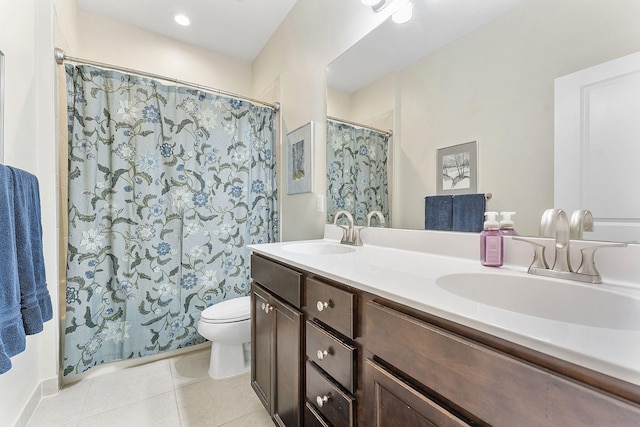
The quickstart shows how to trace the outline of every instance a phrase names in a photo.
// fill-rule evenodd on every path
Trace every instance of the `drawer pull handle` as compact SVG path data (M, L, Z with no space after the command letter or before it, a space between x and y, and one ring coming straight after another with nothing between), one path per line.
M317 396L316 398L316 402L318 406L318 407L322 408L329 400L331 396L331 393L326 394L328 395L321 396Z
M326 350L318 350L317 353L317 358L320 360L324 360L328 355L328 351Z
M329 307L329 302L326 302L318 301L316 305L317 310L320 312L321 312L325 309Z
M264 304L263 302L262 306L262 310L263 309L266 314L267 312L267 314L273 310L273 306L267 303L268 304Z

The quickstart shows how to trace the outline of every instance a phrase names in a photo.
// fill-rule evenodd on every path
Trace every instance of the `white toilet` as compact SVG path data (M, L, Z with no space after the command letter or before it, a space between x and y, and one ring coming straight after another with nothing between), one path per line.
M250 351L249 344L251 339L250 310L250 297L246 296L220 302L209 307L202 311L197 327L198 333L212 343L210 363L208 372L210 377L217 379L225 378L241 374L250 370Z

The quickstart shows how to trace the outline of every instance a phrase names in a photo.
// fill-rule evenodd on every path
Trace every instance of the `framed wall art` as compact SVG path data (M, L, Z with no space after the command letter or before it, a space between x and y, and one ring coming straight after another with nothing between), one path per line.
M313 186L313 121L302 126L287 134L286 147L286 158L287 194L296 194L312 192Z
M437 150L436 181L436 186L437 194L471 194L477 192L477 141L474 141L466 143L439 149Z

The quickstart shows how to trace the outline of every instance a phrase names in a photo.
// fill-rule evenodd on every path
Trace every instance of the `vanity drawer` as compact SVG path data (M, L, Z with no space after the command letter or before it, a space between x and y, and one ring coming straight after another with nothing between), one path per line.
M309 278L306 283L306 293L305 302L307 314L312 317L329 326L349 338L355 338L356 334L355 327L356 301L356 297L353 293L341 290L333 286L319 281L315 279Z
M323 373L310 362L306 363L306 397L316 411L323 415L330 424L334 427L349 427L354 426L355 406L355 399L350 395L341 390L339 386L335 384Z
M354 372L356 356L356 348L340 340L327 331L310 321L306 321L306 353L309 360L314 362L327 373L337 382L353 394L356 386Z
M301 308L302 304L302 292L303 274L299 272L257 255L251 254L251 275L253 279L261 285L297 308Z
M304 423L304 427L331 427L315 409L308 401L305 406Z
M437 426L460 427L469 427L470 425L448 410L435 402L389 371L374 361L367 359L365 362L364 375L367 386L367 397L365 411L365 416L368 417L366 425L372 427L430 427Z
M542 420L548 420L548 425L613 426L640 426L640 406L600 392L588 386L534 366L526 362L476 342L448 332L419 319L374 302L368 302L364 308L364 328L367 339L367 347L375 356L413 380L422 384L470 415L496 426L539 426Z

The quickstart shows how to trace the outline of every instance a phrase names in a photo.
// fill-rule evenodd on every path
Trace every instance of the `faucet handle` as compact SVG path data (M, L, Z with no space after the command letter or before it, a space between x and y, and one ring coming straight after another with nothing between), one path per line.
M338 227L342 229L342 233L341 244L349 243L349 228L346 227L341 225L335 224Z
M512 238L513 240L522 241L528 243L532 245L534 250L534 257L528 271L530 271L533 269L548 269L549 267L546 261L545 255L545 251L546 247L543 245L538 243L521 237L513 236Z
M353 234L354 232L354 236L353 243L355 246L362 246L363 244L361 237L361 231L366 227L362 227L356 228L354 226Z
M601 248L612 247L626 247L628 243L613 243L609 244L605 244L591 246L581 249L581 254L582 258L581 263L579 267L576 272L582 274L592 276L596 279L592 283L602 283L601 277L595 265L595 261L594 259L596 251Z

